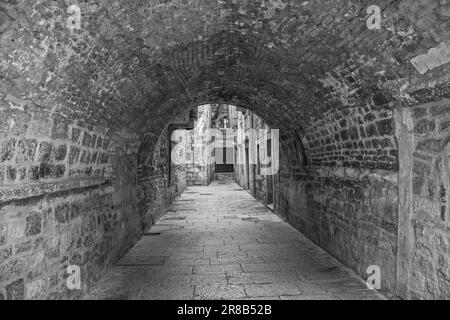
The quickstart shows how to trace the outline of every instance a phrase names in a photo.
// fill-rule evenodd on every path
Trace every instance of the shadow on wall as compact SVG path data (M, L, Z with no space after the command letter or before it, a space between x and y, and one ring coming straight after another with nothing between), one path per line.
M0 299L80 299L118 258L122 256L140 237L144 228L167 209L173 200L184 188L183 170L173 169L170 184L167 165L168 161L169 140L163 131L154 154L154 161L147 167L138 166L138 155L132 148L124 148L119 140L112 142L101 133L69 124L60 130L61 138L49 143L46 137L33 144L31 140L2 140L0 174L2 187L0 191ZM67 285L68 267L74 265L80 267L81 289L69 290ZM18 174L25 168L26 175L19 181ZM13 180L13 174L5 175L6 170L17 173ZM144 195L141 202L136 201L138 195ZM6 142L11 148L3 148Z
M150 226L163 214L167 211L177 196L181 194L186 187L186 169L184 165L180 165L174 164L171 160L171 151L174 147L175 142L171 141L171 133L166 126L154 147L153 152L150 156L139 163L138 172L138 201L139 211L142 223L142 230L144 231Z
M338 111L324 115L323 119L307 130L304 139L281 133L280 144L280 172L275 177L252 175L252 170L257 171L257 166L239 167L238 182L246 188L246 171L250 171L250 189L257 199L267 204L268 180L274 179L274 211L323 248L359 274L363 278L367 278L367 268L372 265L380 266L382 274L382 290L395 294L396 288L398 209L398 187L397 183L398 153L394 136L394 126L391 111L381 108L366 109L356 108L344 113ZM256 120L250 127L258 127L263 125Z

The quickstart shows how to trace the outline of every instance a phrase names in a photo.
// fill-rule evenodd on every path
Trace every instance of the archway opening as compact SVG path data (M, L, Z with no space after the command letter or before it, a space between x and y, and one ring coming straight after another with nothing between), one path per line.
M165 127L157 139L151 135L145 135L140 150L139 203L143 230L147 229L163 214L169 209L172 203L187 187L198 185L206 186L214 182L234 181L247 190L257 199L274 211L279 201L277 196L280 171L287 172L290 166L302 167L306 162L305 152L301 140L295 140L284 128L280 129L271 127L262 116L248 109L230 104L220 102L198 105L177 114Z

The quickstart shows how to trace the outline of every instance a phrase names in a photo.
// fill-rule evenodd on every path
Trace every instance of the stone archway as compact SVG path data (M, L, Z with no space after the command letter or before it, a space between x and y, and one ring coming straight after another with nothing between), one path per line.
M412 3L407 0L384 2L375 21L368 1L209 1L142 1L112 2L105 0L90 2L74 1L82 14L79 23L73 24L74 14L64 2L35 1L11 1L0 4L0 247L5 257L1 263L0 295L13 298L60 297L79 297L82 293L68 292L61 281L48 283L44 280L62 272L65 265L60 259L81 265L86 275L85 292L117 257L139 239L141 227L137 196L137 180L144 169L138 165L153 152L161 133L170 119L189 106L220 101L243 106L259 114L273 127L284 131L280 138L286 147L286 170L280 173L277 204L281 214L300 230L363 276L371 263L385 265L388 270L383 286L405 298L448 298L448 215L440 218L435 209L441 206L438 188L438 160L448 135L449 66L448 3L444 1ZM392 213L395 194L399 203L399 210Z

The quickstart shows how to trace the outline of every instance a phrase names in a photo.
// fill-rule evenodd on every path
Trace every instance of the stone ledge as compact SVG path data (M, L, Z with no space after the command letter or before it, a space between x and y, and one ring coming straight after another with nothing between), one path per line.
M107 179L103 178L84 178L82 179L76 179L63 181L43 182L32 184L12 186L8 186L0 187L0 203L16 200L24 199L39 196L46 194L50 194L63 191L66 191L88 187L99 186L107 182Z
M398 172L395 172L383 170L357 169L353 168L335 167L320 168L316 167L312 167L308 166L310 167L305 167L300 171L285 173L281 173L294 176L314 176L335 178L348 179L357 179L355 180L367 179L375 181L384 181L396 185L398 184Z

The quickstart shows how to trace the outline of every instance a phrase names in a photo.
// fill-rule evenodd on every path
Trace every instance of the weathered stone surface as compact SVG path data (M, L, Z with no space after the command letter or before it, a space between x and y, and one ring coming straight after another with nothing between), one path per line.
M67 146L65 145L61 145L57 147L55 151L55 160L60 161L65 159L67 151Z
M413 193L415 194L419 194L419 196L422 192L422 187L423 187L425 183L425 179L422 177L414 177L413 180Z
M2 223L1 225L0 223L0 246L4 245L6 243L7 239L8 226L6 224Z
M414 117L417 119L419 119L425 116L426 114L427 116L427 110L426 108L416 107L418 108L414 108L413 111Z
M446 104L446 105L435 106L430 108L430 112L432 116L434 116L441 117L446 115L450 115L450 104Z
M82 293L69 293L61 286L60 269L73 258L84 263L88 288L119 253L124 251L164 211L189 183L201 178L195 169L186 176L184 168L170 165L171 148L169 122L184 111L205 102L225 102L253 110L264 119L269 127L280 129L282 169L271 187L269 180L254 173L245 177L245 184L259 200L275 193L275 210L360 274L372 259L389 269L383 285L394 288L396 245L405 239L396 238L398 226L394 210L396 201L415 198L412 207L401 202L421 225L434 225L430 233L448 230L448 166L450 74L448 59L448 3L444 1L392 1L382 6L381 30L369 28L366 2L332 1L257 1L211 0L206 6L204 1L88 1L76 3L82 13L80 28L73 30L67 24L69 2L32 0L27 1L2 1L0 11L0 247L33 253L22 273L1 281L0 288L34 270L25 284L32 283L30 289L17 294L19 286L11 286L11 296L75 298ZM401 278L406 298L445 297L449 290L444 281L439 282L447 260L440 248L413 248L414 262L407 278ZM400 128L394 121L394 110L411 109L415 128ZM46 251L36 244L28 238L45 236ZM408 150L399 143L399 130L407 137ZM43 284L37 273L56 280ZM46 267L41 260L42 255L54 258ZM18 212L36 212L37 216L19 216ZM242 293L242 288L231 287L223 290ZM442 257L439 263L427 260L429 256ZM92 202L86 211L77 203ZM55 211L47 217L43 213L49 206ZM7 258L3 266L11 266L14 256ZM422 167L411 164L413 158L424 163ZM184 292L194 293L193 288L187 285ZM200 293L208 297L209 291L202 288ZM260 293L261 287L255 286L250 289Z
M40 213L38 212L32 212L27 215L26 220L26 236L33 236L38 234L41 232L42 222L42 217Z
M9 300L22 300L25 298L24 295L24 279L20 279L6 286L7 298Z
M233 182L214 181L208 188L208 194L204 193L204 186L193 186L174 203L174 208L183 207L189 202L188 210L168 212L152 229L158 228L158 224L173 226L157 236L142 238L125 256L124 261L129 261L133 266L114 266L92 290L86 299L112 299L120 297L124 299L248 299L264 297L278 298L282 295L295 294L291 299L320 299L325 296L329 299L340 299L353 294L356 299L359 292L367 287L352 273L347 271L341 264L279 218L268 209L264 207ZM163 265L147 265L135 266L138 262L151 264L156 259L155 252L164 257L167 262ZM373 291L365 290L367 299L384 299L380 295ZM183 220L168 219L183 215ZM250 214L255 221L245 220ZM205 233L205 227L212 232ZM194 242L189 241L193 236ZM241 207L245 201L245 208Z
M71 164L76 164L78 162L78 158L80 153L80 149L76 147L72 146L71 146L70 150L68 163Z
M22 258L16 258L14 259L8 260L7 262L1 265L0 266L0 283L3 282L10 280L8 279L13 279L19 276L25 271L26 265L26 261Z
M1 264L5 261L12 256L12 248L11 246L6 248L0 249L0 264Z
M413 191L414 233L412 256L411 281L409 285L412 298L429 299L448 299L450 292L448 286L448 255L450 248L450 234L445 226L449 219L447 202L449 186L446 176L448 176L448 159L446 121L445 117L448 113L448 99L440 102L425 104L423 107L431 116L427 123L440 123L440 130L436 132L427 128L414 132L416 136L420 136L422 140L415 146L421 153L413 152L414 166L413 174L417 177L413 177L414 187Z
M69 125L69 121L65 118L60 116L54 117L53 124L53 125L51 133L51 137L54 139L64 139L68 138Z
M0 162L2 162L10 160L13 158L16 140L17 139L12 138L11 139L2 141L0 147Z
M49 142L42 142L39 146L38 162L39 161L47 162L50 161L50 158L53 147L53 144Z
M18 143L16 151L16 161L18 162L22 162L33 161L35 155L36 145L37 144L35 139L29 139L25 140L20 140Z
M26 286L26 299L36 299L41 297L45 292L47 288L47 283L44 279L40 279L29 283Z
M441 140L433 139L429 139L418 143L416 149L416 150L421 151L428 152L437 153L441 151Z
M419 121L418 121L416 125L414 130L417 135L422 135L427 134L435 130L436 126L435 127L435 123L433 120L423 119Z
M70 218L71 218L70 213L70 206L67 204L62 204L55 207L55 218L58 223L65 223L69 222Z

